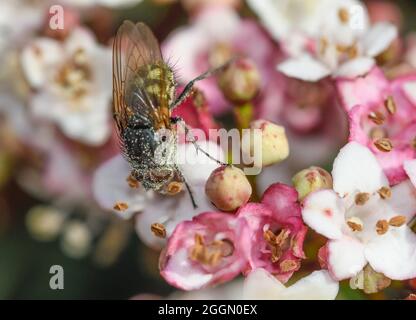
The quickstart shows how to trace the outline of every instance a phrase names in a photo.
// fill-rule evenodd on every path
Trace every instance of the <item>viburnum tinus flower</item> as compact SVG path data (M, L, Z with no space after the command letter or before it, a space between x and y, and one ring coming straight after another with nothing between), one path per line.
M184 190L175 196L161 195L154 192L145 190L131 175L131 169L126 161L119 155L105 163L96 171L93 182L93 190L95 198L100 206L115 213L119 216L126 219L130 218L136 213L140 213L136 218L136 230L141 239L148 245L154 248L162 248L178 223L190 219L201 212L215 209L205 195L205 184L212 171L218 167L218 163L208 158L202 153L197 151L192 143L178 144L179 166L192 190L198 208L194 208L188 193ZM209 141L198 141L200 147L218 160L222 161L224 157L222 150L216 143Z
M245 280L243 292L244 299L255 300L334 300L338 294L339 288L338 282L333 280L327 271L323 270L314 272L307 276L299 280L291 286L287 287L284 285L265 269L259 268L250 272Z
M55 122L66 136L74 140L90 145L101 145L109 138L111 131L110 112L111 92L111 49L99 45L92 34L87 29L75 28L63 43L46 37L35 39L24 48L21 57L21 63L28 82L35 91L30 100L30 109L35 118Z
M371 70L376 63L375 58L387 49L397 37L397 30L395 26L386 22L380 22L368 28L362 23L356 27L352 26L344 30L336 30L335 34L330 26L322 26L322 34L310 44L311 49L305 47L304 52L285 61L278 66L279 71L283 72L287 76L309 81L316 81L331 75L335 77L352 78L363 75ZM354 19L341 5L336 16L341 22L345 21L346 26L350 23L350 19ZM331 16L327 19L323 18L323 21L332 21ZM360 30L358 34L353 30Z
M256 103L260 104L272 101L274 107L280 98L281 93L279 87L282 77L269 66L276 64L280 54L278 49L257 24L254 20L240 19L237 13L232 8L225 6L209 6L197 14L190 25L182 27L174 31L164 42L162 48L165 55L171 57L171 61L177 61L181 76L181 80L185 83L191 80L211 67L219 66L237 55L249 58L256 66L260 74L261 81L260 94ZM218 86L216 78L212 77L196 84L206 95L211 111L218 114L230 109L230 102L226 101Z
M161 255L160 262L160 268L162 277L170 284L178 288L185 290L194 290L228 281L239 275L246 264L246 260L243 251L243 245L240 239L240 234L246 232L246 228L242 219L236 219L234 215L218 212L206 212L195 217L190 221L185 221L179 224L168 241L168 243Z
M350 121L350 141L356 141L366 146L375 154L391 183L396 184L407 178L403 168L403 161L416 158L416 74L410 74L406 76L402 76L390 81L386 78L380 69L375 68L364 77L350 80L343 79L337 81L337 86L344 109L348 112Z
M295 189L283 184L278 183L269 187L264 193L260 203L250 203L240 208L237 214L237 218L245 221L249 231L242 234L245 243L244 252L248 261L248 265L245 273L258 268L264 268L284 283L300 268L301 259L305 258L303 250L303 243L307 229L302 222L300 205L298 201L298 194Z
M328 243L321 249L320 256L323 263L335 279L340 280L355 277L368 263L374 271L384 274L389 279L400 280L414 278L416 274L416 236L407 224L412 220L416 213L416 189L408 180L390 188L388 180L372 152L366 147L356 142L349 142L340 152L334 162L332 174L333 178L333 190L321 190L313 193L304 200L302 214L304 222L316 231L329 239Z

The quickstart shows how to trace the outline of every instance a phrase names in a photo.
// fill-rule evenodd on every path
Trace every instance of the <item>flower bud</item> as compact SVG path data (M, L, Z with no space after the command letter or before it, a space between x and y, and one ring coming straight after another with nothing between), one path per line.
M36 206L31 208L28 212L26 216L26 226L28 230L32 237L39 241L51 241L55 239L61 230L65 219L65 214L57 209L52 207L44 206Z
M247 203L252 193L252 188L243 171L237 167L231 166L222 166L213 171L207 181L205 187L205 191L207 196L214 205L219 209L225 211L232 211Z
M246 58L242 58L232 62L220 76L218 81L220 88L227 99L232 102L241 104L249 101L253 99L259 91L260 83L260 75L254 63L250 60Z
M278 163L286 159L289 155L289 144L286 136L284 127L275 124L265 120L257 120L251 123L250 130L243 130L242 137L242 150L244 158L252 158L256 167L262 167Z
M299 200L303 200L306 196L315 191L323 189L332 189L333 182L331 174L325 170L319 167L312 166L297 173L292 179L292 181L299 195Z
M66 255L72 258L81 258L88 254L91 248L92 240L92 235L88 227L84 223L77 221L73 221L66 224L61 241L61 245L62 249Z

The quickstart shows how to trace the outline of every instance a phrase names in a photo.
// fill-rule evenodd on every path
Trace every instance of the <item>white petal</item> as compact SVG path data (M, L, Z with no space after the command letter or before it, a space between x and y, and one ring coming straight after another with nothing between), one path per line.
M409 177L414 186L416 187L416 158L415 160L411 160L407 161L404 162L404 169Z
M390 23L386 22L381 22L373 25L363 39L362 43L365 51L368 56L374 57L386 50L390 45L398 36L398 32L397 27Z
M399 228L391 228L386 234L376 237L366 246L365 255L373 269L378 272L382 273L386 276L394 280L402 280L414 278L416 277L416 236L406 225Z
M354 78L358 76L363 76L371 70L375 64L375 60L373 58L365 57L360 57L350 60L339 66L334 75L336 77L350 78Z
M392 197L386 201L391 208L391 212L395 215L402 215L407 217L408 222L415 216L416 212L416 190L412 183L408 180L407 180L397 185L392 188Z
M339 285L338 281L333 280L328 271L320 270L322 271L316 271L298 281L294 284L286 289L283 293L283 297L280 299L291 300L334 300L338 293L339 289Z
M345 220L345 208L342 200L336 193L331 190L322 190L312 194L305 199L302 214L304 222L317 232L330 239L338 239L342 237L342 228Z
M372 193L380 189L381 187L390 185L381 167L372 152L367 148L356 142L350 142L341 149L334 162L332 173L334 189L342 197L355 192L365 192Z
M264 269L258 268L251 272L247 277L244 284L243 295L244 299L253 300L332 300L336 298L339 288L338 282L333 280L327 271L316 271L300 280L291 286L287 288L272 275Z
M416 110L416 81L409 81L403 84L403 91L406 96L415 107ZM415 55L416 57L416 54Z
M45 38L40 38L23 49L21 59L22 69L30 85L35 88L38 88L43 85L45 81L47 81L48 72L61 61L63 54L61 47L57 41Z
M286 289L286 287L272 275L264 269L260 268L251 271L245 280L243 292L243 299L252 300L279 300L283 293Z
M298 58L289 59L278 65L277 69L287 76L292 77L306 81L317 81L330 75L331 71L324 65L320 62L312 58L308 54Z
M190 185L196 185L205 184L212 171L216 169L219 165L216 161L207 157L207 155L200 151L198 151L192 143L178 144L177 162L183 174ZM224 161L224 153L219 145L211 141L208 140L204 141L198 141L199 148L208 153L211 157L220 161Z
M127 183L126 179L130 174L131 169L129 165L121 155L118 155L105 162L95 171L92 184L93 194L96 200L100 206L117 214L121 217L127 219L131 217L134 213L142 210L145 206L146 194L144 190L140 187L138 189L132 188ZM128 205L128 209L122 212L112 209L117 202L123 202Z
M341 280L350 278L357 274L366 265L367 261L364 254L364 247L360 242L353 238L349 237L345 237L338 240L331 240L328 244L328 259L329 269L331 273L336 279Z

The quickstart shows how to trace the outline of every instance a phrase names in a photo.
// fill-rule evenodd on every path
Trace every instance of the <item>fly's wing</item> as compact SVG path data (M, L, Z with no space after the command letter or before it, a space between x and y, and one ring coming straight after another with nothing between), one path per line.
M162 55L157 41L150 29L143 23L134 24L129 21L125 21L117 32L113 46L113 94L114 114L122 149L129 159L141 162L152 157L155 146L153 129L159 128L169 114L165 115L163 106L168 103L165 98L167 74L170 70L163 61Z

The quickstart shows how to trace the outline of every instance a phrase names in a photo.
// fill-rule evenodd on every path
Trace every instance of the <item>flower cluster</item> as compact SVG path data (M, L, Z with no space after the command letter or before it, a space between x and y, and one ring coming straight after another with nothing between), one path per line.
M8 194L24 194L30 204L25 217L26 229L38 242L58 239L63 253L78 260L90 254L94 261L103 266L114 263L134 233L143 244L140 261L161 280L180 290L169 298L298 299L342 299L353 289L360 298L414 297L416 270L416 36L406 32L406 18L397 4L382 0L197 0L79 0L35 1L19 0L0 3L0 59L3 67L0 73L0 190ZM141 17L149 7L148 27L127 22L115 33L125 15ZM0 194L0 209L20 206ZM53 27L62 18L64 29ZM383 290L396 280L393 290ZM349 288L338 283L349 279ZM22 23L14 23L17 15Z

